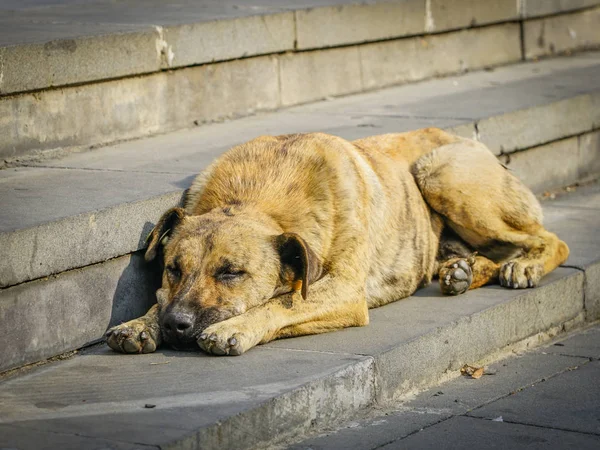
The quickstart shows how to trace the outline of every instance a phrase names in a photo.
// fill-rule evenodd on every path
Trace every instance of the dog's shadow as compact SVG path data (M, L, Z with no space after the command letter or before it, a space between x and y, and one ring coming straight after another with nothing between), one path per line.
M111 327L144 315L156 301L156 290L161 287L162 265L158 258L151 262L146 262L144 258L146 238L154 226L151 222L146 222L141 233L138 248L142 248L128 256L129 260L127 265L123 270L118 280L113 296L111 313L107 329Z

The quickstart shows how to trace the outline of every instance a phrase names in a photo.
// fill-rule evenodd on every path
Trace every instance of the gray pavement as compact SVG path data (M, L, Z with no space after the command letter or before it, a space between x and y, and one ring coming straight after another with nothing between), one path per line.
M479 379L463 376L420 393L415 397L387 410L371 410L365 417L347 423L342 427L324 432L320 435L288 446L293 450L349 449L426 449L430 448L459 449L479 448L510 449L600 449L600 330L600 324L584 331L530 352L513 356L486 367L486 375Z

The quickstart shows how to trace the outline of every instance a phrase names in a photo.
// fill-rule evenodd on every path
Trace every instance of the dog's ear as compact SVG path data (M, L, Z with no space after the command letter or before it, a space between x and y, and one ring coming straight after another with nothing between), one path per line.
M301 281L301 293L303 298L306 299L309 284L319 279L322 274L322 266L317 256L300 236L294 233L284 233L276 237L276 246L280 256L281 264L281 275L285 284L291 282L294 290L298 290L298 285Z
M159 245L165 245L173 231L183 219L185 217L185 213L183 209L179 207L174 207L165 212L148 236L146 240L149 243L145 255L145 261L152 261L156 256L158 251Z

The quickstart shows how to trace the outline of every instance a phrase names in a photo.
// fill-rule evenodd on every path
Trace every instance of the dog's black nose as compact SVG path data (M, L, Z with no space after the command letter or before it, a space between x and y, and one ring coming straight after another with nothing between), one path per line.
M181 312L172 312L163 317L163 331L167 336L167 338L173 338L180 341L185 341L190 338L193 332L193 323L194 325L193 317L189 314Z

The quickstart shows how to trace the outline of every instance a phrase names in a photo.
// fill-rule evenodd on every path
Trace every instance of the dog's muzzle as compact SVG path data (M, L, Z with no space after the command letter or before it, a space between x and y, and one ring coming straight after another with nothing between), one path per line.
M196 346L196 341L203 330L212 324L222 321L233 316L231 312L226 310L210 307L201 310L199 313L193 314L184 310L178 309L165 312L160 321L162 335L165 342L176 348L182 349Z
M176 311L174 312L169 312L163 316L161 325L162 335L166 342L173 345L188 345L196 341L195 335L196 329L193 315L185 312Z

